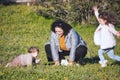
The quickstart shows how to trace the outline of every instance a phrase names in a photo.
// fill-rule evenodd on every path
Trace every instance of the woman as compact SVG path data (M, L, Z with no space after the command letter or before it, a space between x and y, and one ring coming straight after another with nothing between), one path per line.
M51 26L51 32L50 39L50 43L49 43L45 45L45 49L48 61L54 61L54 62L56 66L59 65L60 65L61 60L66 58L64 57L68 55L69 55L69 58L68 65L72 66L75 63L73 62L77 62L81 64L82 65L86 64L83 62L83 58L84 58L87 52L87 49L86 44L74 29L68 24L61 20L56 20L58 21L53 22Z

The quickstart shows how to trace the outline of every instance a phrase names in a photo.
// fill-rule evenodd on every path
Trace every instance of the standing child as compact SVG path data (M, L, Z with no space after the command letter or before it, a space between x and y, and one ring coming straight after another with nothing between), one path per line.
M28 49L28 53L26 54L22 54L13 59L13 61L7 64L6 67L17 66L28 66L32 65L32 62L37 63L41 60L38 59L37 61L36 58L39 52L39 49L36 47L33 46Z
M96 17L99 23L99 25L94 34L94 40L95 44L99 45L100 46L100 50L99 48L98 52L100 60L99 62L101 65L101 67L103 67L107 66L107 61L104 57L104 53L108 53L107 54L111 59L115 60L120 61L120 56L114 55L114 50L116 43L114 36L115 35L119 37L120 37L120 32L116 31L114 27L114 25L117 21L117 19L115 15L115 14L108 12L102 12L99 14L97 6L94 6L93 9Z

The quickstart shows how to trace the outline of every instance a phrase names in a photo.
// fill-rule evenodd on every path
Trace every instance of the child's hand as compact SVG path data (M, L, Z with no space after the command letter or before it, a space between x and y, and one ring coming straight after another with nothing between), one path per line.
M93 6L93 10L96 11L98 11L98 7L97 6Z
M117 35L115 36L120 37L120 31L115 34Z

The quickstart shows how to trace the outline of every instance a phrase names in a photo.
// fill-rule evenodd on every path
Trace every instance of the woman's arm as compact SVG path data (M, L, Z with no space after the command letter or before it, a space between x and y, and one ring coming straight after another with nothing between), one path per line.
M75 53L78 41L78 38L76 37L78 37L76 32L74 32L76 31L72 29L70 32L71 36L70 34L71 38L71 46L72 44L70 51L69 59L70 61L74 61L75 57Z
M52 56L55 63L55 65L59 65L59 60L58 49L55 48L57 48L55 44L55 40L56 36L55 38L55 33L51 32L50 40L50 44Z

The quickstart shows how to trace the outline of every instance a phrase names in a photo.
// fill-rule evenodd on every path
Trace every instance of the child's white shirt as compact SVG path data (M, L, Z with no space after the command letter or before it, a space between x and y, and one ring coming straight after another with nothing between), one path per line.
M96 33L98 31L100 31L100 37L99 35L100 39L100 43L99 44L101 49L111 48L112 47L116 45L116 41L114 37L114 34L118 33L117 32L114 27L115 26L111 24L105 25L101 24L99 20L98 19L98 15L99 15L98 11L95 11L95 15L98 21L99 21L99 25L95 32Z
M100 24L99 27L101 28L100 31L100 36L101 34L100 39L101 39L100 42L100 48L103 49L110 48L116 45L116 41L114 37L114 34L118 33L117 32L112 24L106 25L104 25Z

